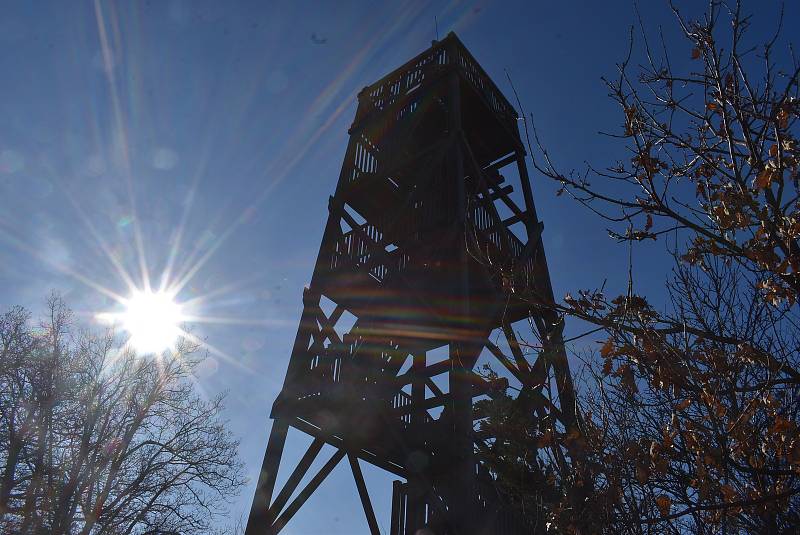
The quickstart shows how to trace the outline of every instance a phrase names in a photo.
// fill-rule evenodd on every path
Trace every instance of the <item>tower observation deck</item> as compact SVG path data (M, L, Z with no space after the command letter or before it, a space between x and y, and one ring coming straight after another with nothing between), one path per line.
M544 305L553 299L546 261L518 126L518 114L454 33L360 92L357 109L336 190L329 202L329 215L311 281L303 296L303 310L283 388L272 408L272 428L247 527L247 535L279 533L338 463L349 462L372 534L380 532L359 463L368 462L398 477L393 486L391 535L412 535L424 527L438 535L531 533L525 520L505 506L493 483L496 477L482 462L480 452L495 439L477 430L481 415L472 402L503 390L509 380L519 384L533 419L564 436L576 423L574 395L561 336L562 321ZM289 428L313 436L313 442L276 495L275 485ZM530 319L543 348L537 355L523 351L514 323ZM508 378L489 382L474 370L481 357L494 359ZM297 493L316 457L327 443L336 451ZM563 446L553 444L563 458Z

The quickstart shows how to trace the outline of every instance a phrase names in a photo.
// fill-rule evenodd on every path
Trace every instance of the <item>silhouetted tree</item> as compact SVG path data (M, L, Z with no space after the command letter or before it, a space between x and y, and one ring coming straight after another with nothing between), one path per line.
M487 454L497 473L528 468L530 483L551 471L550 488L562 497L544 503L531 484L505 488L518 504L535 498L545 505L549 531L568 533L791 533L800 525L800 349L798 303L800 296L800 173L798 76L800 67L792 52L776 55L781 23L763 43L747 41L751 20L739 4L711 1L703 18L691 22L672 6L686 44L670 47L660 38L657 47L642 28L641 64L632 66L633 46L615 78L604 81L621 112L621 132L611 134L632 156L603 169L591 167L582 172L562 172L534 130L536 169L561 184L561 189L610 225L610 237L630 247L643 240L666 240L674 262L665 303L638 294L632 277L626 293L613 298L600 289L581 291L559 303L534 302L595 325L607 333L596 355L584 355L587 366L580 388L581 435L559 438L579 442L586 453L585 465L570 470L590 477L577 483L592 487L584 504L570 503L564 490L575 483L574 476L538 455L499 449ZM509 411L495 411L484 424L510 429L508 436L536 451L546 434L508 418Z
M224 510L225 500L237 492L243 481L237 441L233 439L220 418L222 396L206 400L198 396L191 381L192 371L200 360L195 347L185 343L160 357L139 357L123 346L112 332L99 336L74 328L70 312L59 297L49 298L46 318L37 326L32 325L29 313L17 306L0 316L0 494L0 532L27 534L82 534L209 533L213 519Z

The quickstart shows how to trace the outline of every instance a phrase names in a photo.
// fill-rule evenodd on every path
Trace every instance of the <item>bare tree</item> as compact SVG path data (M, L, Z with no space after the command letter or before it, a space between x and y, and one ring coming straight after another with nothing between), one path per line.
M28 312L14 307L0 318L0 462L3 468L0 483L0 532L30 534L84 534L208 533L216 516L225 511L226 501L243 485L242 466L237 456L238 442L232 438L220 416L223 398L202 399L195 391L190 374L201 358L194 346L183 343L175 351L158 358L139 357L125 347L111 331L100 336L75 329L69 310L56 295L48 300L48 317L37 327L32 326Z
M581 172L562 172L533 128L535 164L538 171L558 182L564 192L609 224L611 237L630 248L643 240L665 240L674 263L666 303L655 304L637 291L632 277L626 293L613 298L600 289L578 291L559 304L542 300L532 303L590 323L607 335L597 354L585 355L586 374L580 383L581 435L560 439L579 441L586 454L580 473L591 479L580 483L593 489L583 505L569 502L563 489L572 477L540 454L522 455L518 449L493 452L496 471L522 469L525 484L505 490L528 508L532 499L546 509L549 530L567 533L789 533L800 524L800 342L798 335L800 284L800 150L797 143L800 108L798 79L800 68L790 44L786 53L777 54L782 20L763 43L749 41L750 18L741 5L712 0L701 20L688 21L675 6L671 6L684 43L670 46L660 35L652 40L640 19L641 47L632 46L616 77L604 81L621 112L621 131L609 133L631 156L602 169L592 166ZM508 425L510 411L495 411L485 425L505 426L518 442L538 452L546 435L518 418ZM541 487L542 473L550 486Z

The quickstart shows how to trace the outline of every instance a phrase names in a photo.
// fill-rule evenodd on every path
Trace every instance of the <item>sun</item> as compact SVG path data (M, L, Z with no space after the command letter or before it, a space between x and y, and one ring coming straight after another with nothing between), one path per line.
M184 319L181 307L168 292L161 291L155 292L147 290L135 291L129 298L124 301L125 310L120 316L122 327L130 334L129 343L134 350L141 354L157 354L174 347L182 332L180 325Z

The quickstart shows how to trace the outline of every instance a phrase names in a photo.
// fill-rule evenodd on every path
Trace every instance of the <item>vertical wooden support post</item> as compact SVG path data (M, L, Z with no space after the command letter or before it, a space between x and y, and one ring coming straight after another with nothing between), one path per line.
M471 533L471 519L476 499L472 409L472 385L470 379L474 348L472 344L460 342L451 344L450 352L452 365L449 375L451 401L452 431L450 461L451 470L447 483L450 489L448 504L451 510L451 520L460 535Z
M474 461L472 431L472 392L469 377L473 361L467 354L469 344L454 339L450 345L450 357L449 388L451 396L450 414L453 436L450 455L451 472L447 482L451 520L456 523L454 527L459 534L469 534L471 525L470 516L475 501L474 476ZM456 182L457 202L457 225L461 279L459 291L460 307L460 326L464 334L477 329L469 323L472 316L470 305L471 288L468 251L466 245L466 228L469 217L462 145L459 141L462 134L460 77L458 71L458 61L454 61L456 66L450 77L449 86L451 132L454 140L451 150L452 164L451 174ZM451 52L454 58L458 57L459 52L455 47Z
M392 502L390 531L389 535L405 535L406 516L405 499L403 491L404 484L400 481L396 480L393 481L392 494Z
M426 519L425 513L426 507L425 498L428 484L422 477L423 472L427 471L427 457L426 448L423 439L426 410L424 408L425 395L424 372L426 365L426 352L417 352L413 354L412 368L411 397L412 405L410 431L411 429L410 448L409 471L407 489L406 520L406 534L413 535L424 526Z

